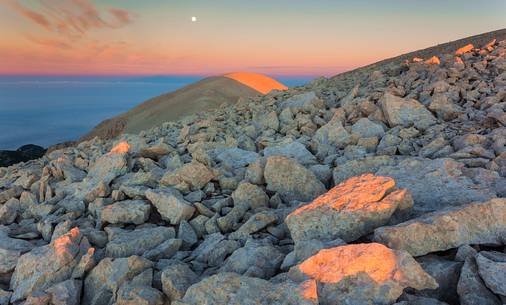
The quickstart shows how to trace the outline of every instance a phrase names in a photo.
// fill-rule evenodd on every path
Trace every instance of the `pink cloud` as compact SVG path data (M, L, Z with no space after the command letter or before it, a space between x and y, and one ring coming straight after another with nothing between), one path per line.
M24 17L43 27L48 30L52 29L51 28L51 23L45 16L22 5L22 4L15 0L5 0L6 4L19 14Z
M68 39L77 39L85 36L87 32L94 29L119 28L127 25L133 22L133 15L130 11L119 8L109 8L106 13L100 11L92 0L40 0L40 4L36 9L23 5L22 0L6 0L7 5L20 15L49 31L58 33Z

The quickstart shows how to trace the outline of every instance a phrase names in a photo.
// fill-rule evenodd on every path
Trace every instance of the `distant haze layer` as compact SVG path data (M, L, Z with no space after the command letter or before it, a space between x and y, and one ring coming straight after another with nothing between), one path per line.
M29 143L37 144L45 147L62 142L77 139L89 131L101 121L128 110L148 99L177 89L200 80L202 76L136 77L40 77L28 76L1 76L0 81L0 135L0 149L16 149L20 146ZM304 78L277 78L282 82L290 86L303 84L310 79Z

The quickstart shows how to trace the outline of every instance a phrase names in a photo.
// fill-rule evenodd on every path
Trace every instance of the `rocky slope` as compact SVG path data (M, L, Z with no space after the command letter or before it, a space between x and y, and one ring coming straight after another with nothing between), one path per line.
M333 78L318 80L306 86L244 100L174 122L165 123L137 135L124 135L110 142L96 138L72 148L53 151L41 159L0 169L0 304L148 304L152 305L241 304L505 304L506 296L506 39L471 46L463 44L434 57L418 57L371 66Z
M155 97L146 101L124 113L102 122L80 140L88 140L97 136L104 139L111 139L123 133L136 133L159 125L165 122L176 120L185 116L212 110L223 104L234 104L241 98L246 98L264 94L276 89L287 89L285 86L271 78L260 74L239 72L222 76L210 77L172 92Z

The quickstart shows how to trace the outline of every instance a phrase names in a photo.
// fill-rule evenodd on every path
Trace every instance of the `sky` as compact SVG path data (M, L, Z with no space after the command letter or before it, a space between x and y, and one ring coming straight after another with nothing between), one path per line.
M214 75L237 71L246 71L285 76L328 76L390 57L445 42L506 27L506 0L471 1L467 0L357 0L351 1L329 0L73 0L0 0L0 74L5 75Z

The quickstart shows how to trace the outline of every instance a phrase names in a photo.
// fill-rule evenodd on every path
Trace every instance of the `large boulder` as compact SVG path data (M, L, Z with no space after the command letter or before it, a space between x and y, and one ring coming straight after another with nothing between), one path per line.
M310 203L297 209L287 216L285 221L295 242L303 240L319 239L328 240L339 238L346 241L352 241L371 232L376 228L386 224L395 211L405 211L413 205L413 201L409 192L404 189L396 190L394 180L388 177L376 176L372 174L366 174L348 180L336 186Z
M289 277L297 281L311 280L316 281L318 301L322 304L391 304L400 296L405 288L410 287L418 290L427 289L434 289L438 287L436 281L428 274L422 268L407 252L392 250L380 244L379 243L362 244L346 245L322 250L290 270Z
M271 156L273 157L268 157L264 171L264 175L268 190L279 193L285 200L289 201L293 200L304 201L311 201L316 197L324 193L326 189L313 173L301 165L296 160L281 156Z
M175 305L221 305L226 304L249 305L317 305L318 301L314 299L312 291L307 291L302 285L298 285L287 283L274 284L262 279L243 276L233 273L218 273L199 282L190 287L181 301L172 303Z
M405 188L411 192L414 200L414 209L416 213L421 214L427 212L436 211L446 207L460 205L476 201L484 201L496 197L494 190L486 185L477 184L470 178L464 175L464 164L457 162L452 159L438 159L408 158L398 163L397 165L381 167L376 173L378 175L391 177L395 180L398 187Z
M426 109L424 105L413 99L407 99L396 96L386 92L380 101L381 108L386 119L390 127L401 126L406 127L415 126L416 128L424 130L436 123L436 119L428 109Z
M375 230L374 235L374 240L383 243L392 249L401 249L407 251L414 256L420 256L429 253L451 249L467 244L490 244L501 245L504 241L504 237L506 233L506 198L498 198L480 203L474 203L459 207L447 208L443 210L425 215L415 219L393 226L382 227Z
M153 204L160 214L164 220L169 222L174 225L179 224L183 220L189 220L194 213L195 209L192 204L186 201L183 197L180 192L174 189L168 188L163 188L150 190L152 189L147 190L145 194L148 200Z
M78 228L74 228L68 233L54 240L51 244L44 246L35 248L29 252L20 257L10 282L10 287L13 292L11 301L16 302L24 299L32 293L45 290L57 283L70 279L74 269L78 264L81 258L88 250L89 246L83 237Z

